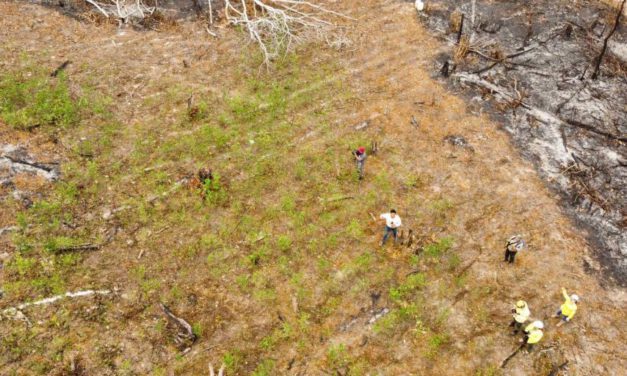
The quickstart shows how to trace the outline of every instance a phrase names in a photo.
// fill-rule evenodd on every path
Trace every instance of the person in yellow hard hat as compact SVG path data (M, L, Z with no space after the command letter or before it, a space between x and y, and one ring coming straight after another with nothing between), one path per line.
M514 328L513 334L516 335L521 330L524 323L529 319L530 315L530 311L527 303L523 300L519 300L516 304L514 308L512 309L513 319L509 326Z
M558 327L562 325L566 322L569 322L574 316L577 310L577 304L579 300L579 296L575 294L569 296L565 288L562 287L562 294L565 300L556 314L556 317L560 317L561 321L557 325Z
M535 321L530 324L524 329L525 335L521 342L525 342L526 344L527 351L532 351L533 347L542 339L543 335L543 331L544 325L542 321Z

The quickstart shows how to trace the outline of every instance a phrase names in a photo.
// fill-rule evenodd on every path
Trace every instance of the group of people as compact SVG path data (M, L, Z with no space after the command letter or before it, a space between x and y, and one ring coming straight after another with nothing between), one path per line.
M543 338L544 323L540 320L535 320L530 322L531 312L526 301L521 300L517 302L512 310L513 319L509 327L513 327L513 335L518 335L519 331L525 334L520 341L526 347L527 351L531 351L536 344ZM578 295L574 294L569 296L566 290L562 287L562 293L564 298L564 302L554 316L560 319L556 326L558 327L571 320L574 316L577 310L577 306L579 299ZM396 210L392 209L387 213L381 214L380 219L385 220L385 228L383 237L379 245L383 247L392 234L395 244L398 238L398 228L402 226L402 221ZM516 255L526 247L526 243L521 235L514 235L508 239L505 248L505 256L504 261L510 264L514 263ZM357 166L358 177L361 181L364 177L364 166L367 157L365 147L360 147L353 152Z
M579 296L575 294L569 295L563 287L562 292L565 301L557 312L555 317L561 318L556 327L558 327L571 320L577 311L577 304L579 301ZM543 335L544 324L541 320L536 320L527 325L524 329L524 336L520 341L526 343L528 352L542 339ZM518 334L531 315L528 305L524 300L519 300L512 310L513 316L513 320L509 326L514 328L514 335ZM523 250L526 245L524 239L519 235L513 235L507 242L505 248L505 256L504 261L513 265L517 253Z
M525 336L519 341L526 345L527 351L531 351L536 344L543 338L544 322L537 320L531 322L525 326L531 316L531 312L526 301L521 300L516 303L514 308L512 309L513 319L509 326L513 328L513 334L516 335L522 330ZM558 327L571 320L574 316L577 310L577 304L580 298L575 294L569 295L563 287L562 292L564 298L564 302L556 313L555 317L560 319L556 327Z

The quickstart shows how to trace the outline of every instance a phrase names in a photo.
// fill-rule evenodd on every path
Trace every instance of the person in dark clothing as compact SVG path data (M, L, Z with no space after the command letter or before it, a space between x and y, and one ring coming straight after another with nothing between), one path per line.
M358 149L353 151L353 154L355 158L357 166L357 170L359 175L359 180L362 180L364 176L364 167L367 156L365 147L359 147Z
M508 241L506 245L505 252L505 262L514 263L515 257L518 251L521 251L525 247L525 243L520 235L516 235L511 237Z

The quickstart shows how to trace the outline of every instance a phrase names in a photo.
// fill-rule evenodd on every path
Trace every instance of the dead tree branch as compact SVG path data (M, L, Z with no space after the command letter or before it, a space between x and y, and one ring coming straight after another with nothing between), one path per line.
M71 62L70 60L66 60L58 67L52 72L50 76L52 77L56 77L63 71L64 71Z
M6 227L0 228L0 236L4 235L6 232L7 234L18 230L19 228L16 226L10 226Z
M178 344L182 344L188 342L194 343L197 338L193 331L192 327L188 322L181 318L173 314L171 310L166 306L160 302L160 307L170 322L174 324L179 330L177 334L177 338L175 340Z
M143 19L147 16L152 15L157 10L156 6L151 7L144 4L142 0L109 0L105 1L85 0L90 4L94 6L99 12L103 14L106 18L113 17L125 23L133 19Z
M71 293L73 292L68 292L64 294L55 296L32 302L24 303L17 306L5 309L0 312L0 319L3 317L7 317L11 318L15 317L23 310L29 307L34 306L39 306L51 304L65 298L72 298L85 297L95 295L108 295L113 292L110 290L84 290Z
M529 114L545 124L555 124L559 126L569 125L584 129L593 133L604 136L612 140L617 140L623 142L627 142L627 137L618 136L610 133L599 130L590 125L573 120L564 120L546 111L530 105L523 101L519 101L517 97L506 89L487 81L474 74L460 73L455 75L460 81L470 83L482 87L500 95L504 99L510 101L516 101L522 107L526 109Z
M352 18L303 0L225 0L225 16L230 24L241 26L247 31L250 39L260 47L264 57L264 63L267 65L282 52L290 52L294 46L309 39L321 39L334 25L321 17L325 16L336 16L348 19Z
M60 253L69 252L88 251L100 249L101 245L93 244L85 244L83 245L73 246L60 248L56 249L55 252Z
M500 367L501 369L505 367L509 361L510 360L517 354L518 354L520 350L522 350L525 345L525 343L523 343L513 352L501 363Z
M618 28L623 11L627 0L623 0L619 9L616 15L614 26L604 40L602 49L599 55L596 60L595 69L591 77L594 81L597 79L600 68L602 61L607 49L609 40L614 34Z
M592 126L588 124L582 123L576 120L568 119L564 121L570 125L605 137L611 140L615 140L623 142L627 142L627 137L620 136L599 130Z

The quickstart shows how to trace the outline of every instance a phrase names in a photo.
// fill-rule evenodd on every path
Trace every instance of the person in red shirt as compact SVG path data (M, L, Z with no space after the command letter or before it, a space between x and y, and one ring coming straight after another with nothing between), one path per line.
M357 164L357 168L359 176L359 180L362 180L364 176L364 167L367 156L365 147L364 148L363 146L352 152L355 158Z

